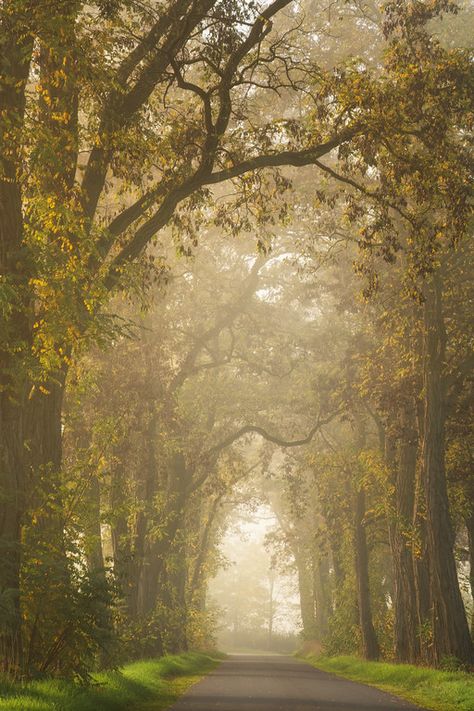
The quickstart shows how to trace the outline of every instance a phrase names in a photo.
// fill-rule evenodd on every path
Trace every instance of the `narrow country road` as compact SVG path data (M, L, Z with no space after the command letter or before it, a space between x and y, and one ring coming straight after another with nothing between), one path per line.
M232 655L212 673L194 686L169 711L372 711L420 711L418 707L373 688L335 677L289 657L280 656Z

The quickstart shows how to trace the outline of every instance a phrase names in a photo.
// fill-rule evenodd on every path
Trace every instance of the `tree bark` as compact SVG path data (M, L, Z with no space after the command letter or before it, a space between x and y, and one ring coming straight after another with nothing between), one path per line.
M20 175L22 160L20 145L25 109L25 92L33 46L32 36L18 16L12 3L5 0L0 27L0 278L4 282L11 309L4 312L0 326L0 553L2 561L0 568L0 597L2 606L6 613L0 636L0 664L3 671L14 675L21 672L22 656L21 614L20 609L21 523L25 503L24 420L28 389L25 365L25 361L31 341L31 323L28 315L30 303L28 282L29 276L23 236L22 193Z
M446 386L444 372L446 337L443 317L441 276L437 272L426 283L424 311L423 371L425 404L424 419L423 460L425 483L427 538L430 572L430 584L432 603L433 648L435 661L440 662L444 656L453 656L470 666L474 661L474 651L459 586L454 550L454 536L450 515L445 466L445 431L446 411L445 394Z
M131 548L131 538L126 515L120 508L122 501L122 479L119 472L114 472L110 488L110 509L112 517L111 522L111 539L114 573L119 587L120 593L124 600L128 616L132 617L133 607L133 593L131 589L135 581L131 581L130 568L130 564L132 555Z
M27 663L24 670L27 675L54 666L61 669L61 659L56 645L58 631L63 630L66 624L64 602L70 599L71 581L71 570L65 533L66 524L63 494L62 455L62 408L66 373L65 369L45 383L46 394L37 389L30 396L25 429L25 439L27 446L28 499L25 506L23 535L24 556L21 586L28 591L24 605L24 637L28 644ZM42 634L36 639L35 627L43 628ZM37 575L40 569L43 576Z
M415 483L418 447L413 408L407 402L403 407L400 424L401 428L395 479L395 518L392 534L392 550L394 573L394 646L395 658L400 662L415 662L420 657L415 579L414 563L412 552L412 532L415 498Z
M301 552L298 553L294 552L297 569L299 598L300 600L300 608L303 627L303 635L305 640L315 640L317 635L316 626L316 613L311 574L311 570L308 564L309 562Z
M206 593L206 564L214 541L216 520L221 503L223 494L219 494L211 504L207 513L207 519L202 529L200 537L197 555L194 561L192 576L190 576L189 591L189 602L196 610L205 611ZM202 513L200 510L199 520L202 527Z
M355 568L356 576L359 618L362 640L362 650L364 658L371 660L377 660L380 655L379 645L373 624L370 595L369 574L369 565L367 541L364 521L365 515L365 492L362 488L356 493L354 527Z
M143 615L145 610L149 613L153 609L155 597L153 589L153 576L155 571L150 566L150 544L148 537L150 526L150 509L158 487L158 463L156 457L156 431L158 420L158 415L153 389L152 380L150 380L151 396L147 413L148 420L145 432L145 460L142 468L144 476L140 482L140 491L139 495L142 500L142 508L137 512L132 544L132 557L130 563L130 581L131 589L130 604L131 614L137 618Z
M316 611L316 621L317 639L324 640L329 630L330 605L329 586L329 563L327 555L321 551L315 551L313 555L313 593Z
M101 500L100 483L98 477L94 473L91 477L86 497L87 513L88 520L86 526L84 546L88 570L91 575L102 577L105 585L105 573L103 549L102 544L101 521Z
M175 452L170 459L168 474L168 483L166 493L166 505L163 515L163 525L159 535L159 540L155 541L152 550L151 566L154 571L154 601L150 600L156 613L159 629L156 630L160 653L175 653L186 651L188 646L186 626L187 616L187 601L186 597L187 575L186 540L186 497L190 476L182 452Z
M425 485L425 475L423 461L421 457L416 470L415 495L413 523L415 538L412 549L416 598L417 624L420 648L420 657L422 662L426 664L433 664L433 654L431 634L431 598L429 574L429 556L427 544ZM418 399L416 403L416 417L419 440L422 444L424 437L424 404L422 399ZM420 339L420 351L422 347L422 339Z
M474 638L474 511L472 511L466 518L466 525L468 536L469 553L470 575L469 579L472 604L471 617L471 634Z
M0 553L2 561L0 568L0 598L2 606L2 632L0 636L0 655L2 672L15 675L21 672L22 664L22 639L20 601L20 574L22 553L21 538L21 528L25 496L23 416L22 407L17 403L10 403L6 394L2 392L0 408Z

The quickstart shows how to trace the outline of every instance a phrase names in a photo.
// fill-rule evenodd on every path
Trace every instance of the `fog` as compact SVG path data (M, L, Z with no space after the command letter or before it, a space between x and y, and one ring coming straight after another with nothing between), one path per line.
M10 690L19 682L54 677L88 685L97 673L176 654L192 665L196 650L210 662L219 651L342 655L452 669L471 669L474 663L473 281L472 54L473 1L423 0L115 0L0 0L0 669Z
M215 609L218 648L228 652L269 651L292 652L296 650L302 628L299 604L296 572L292 560L285 571L279 570L271 550L270 536L278 529L278 520L269 506L261 504L255 507L238 509L233 512L232 521L225 533L219 547L222 564L216 576L209 583L209 606Z

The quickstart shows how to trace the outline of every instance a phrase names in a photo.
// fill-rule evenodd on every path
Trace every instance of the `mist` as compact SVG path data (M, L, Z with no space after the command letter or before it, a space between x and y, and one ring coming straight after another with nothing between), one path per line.
M234 0L37 0L5 0L0 3L0 692L0 709L35 710L22 700L46 683L45 711L54 708L48 694L98 694L87 708L133 709L146 702L172 705L190 684L228 658L208 682L244 666L241 703L255 668L263 671L272 700L262 710L316 703L320 678L310 677L307 697L292 696L292 665L306 663L391 688L377 661L434 675L415 695L402 672L398 680L407 699L440 709L444 701L441 673L458 673L467 701L449 696L449 708L468 709L472 695L474 592L472 125L472 1ZM346 709L343 686L327 693ZM208 697L228 710L217 688Z
M284 570L279 569L271 548L271 537L279 533L278 520L269 506L261 504L249 511L234 511L231 523L222 540L219 551L223 562L216 576L209 581L209 607L215 607L218 648L226 652L282 652L291 653L297 650L302 625L298 597L297 578L293 560L289 562Z

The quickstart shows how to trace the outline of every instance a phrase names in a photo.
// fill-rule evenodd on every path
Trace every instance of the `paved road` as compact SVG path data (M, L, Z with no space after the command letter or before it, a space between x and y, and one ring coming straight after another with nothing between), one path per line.
M290 657L232 655L212 673L194 686L169 711L414 711L420 708L375 689L342 679L315 669Z

